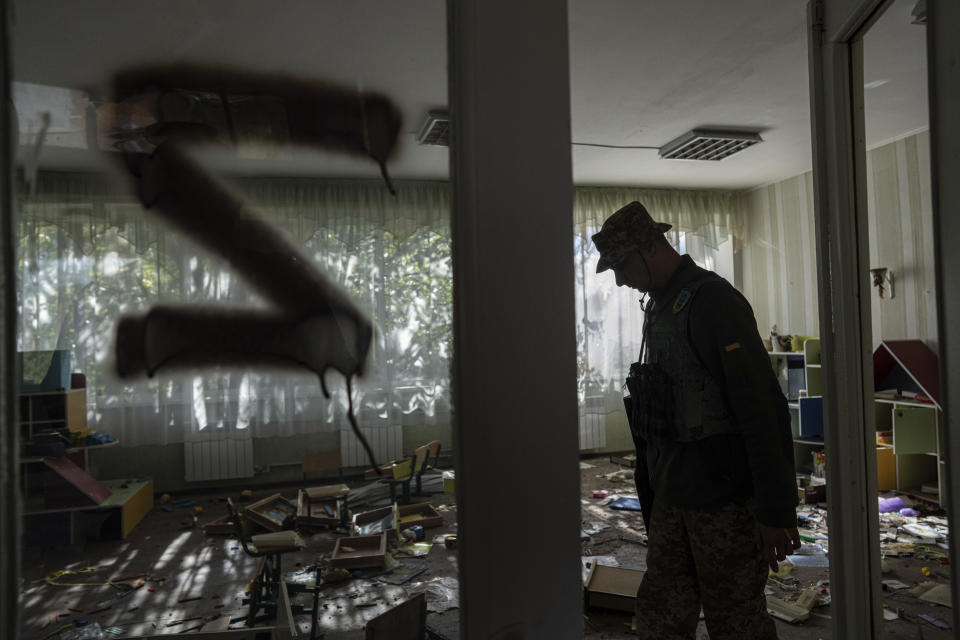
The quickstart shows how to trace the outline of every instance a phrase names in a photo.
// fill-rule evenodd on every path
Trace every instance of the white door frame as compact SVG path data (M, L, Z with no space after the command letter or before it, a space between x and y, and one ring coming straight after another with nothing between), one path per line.
M584 625L580 560L580 524L574 287L572 184L567 4L554 0L448 0L452 194L452 248L454 283L454 350L453 385L460 592L460 630L464 639L582 638Z
M863 112L862 35L891 0L811 0L808 6L809 57L820 322L823 343L825 444L830 457L827 473L831 552L831 593L837 610L832 619L833 638L878 638L882 635L875 443L873 420L870 303L867 222L864 119ZM934 229L937 239L937 293L942 391L945 402L946 446L949 459L957 459L960 439L956 415L948 412L954 398L959 402L958 381L949 379L950 363L960 366L957 344L950 342L948 327L960 324L960 306L941 292L960 291L958 252L948 250L949 239L960 237L960 220L939 215L940 211L960 210L960 191L955 180L960 134L949 103L957 100L958 69L949 67L949 59L960 59L948 25L957 25L958 9L954 0L928 0L928 51L934 215ZM959 492L954 474L948 476L951 531L956 531ZM956 536L951 536L952 556L956 557ZM960 625L960 615L954 609L954 626ZM953 575L953 587L956 594L958 576Z
M16 419L18 386L15 362L16 342L16 279L14 266L16 241L13 200L14 186L14 151L16 143L12 138L16 130L12 125L12 68L9 32L9 8L5 0L0 0L0 315L0 417L0 521L3 525L0 529L0 628L0 637L12 638L19 637L19 582L21 518L18 464L19 444L19 431Z
M836 12L837 3L812 0L808 6L809 61L819 307L822 347L824 432L827 455L827 498L830 534L830 580L832 601L837 609L832 618L833 638L878 638L882 617L880 603L880 562L874 429L867 428L872 410L872 378L867 360L871 353L870 291L861 275L868 273L869 246L867 232L866 201L854 178L864 167L865 145L855 143L857 111L852 39L883 0L860 3L852 20L848 11ZM870 394L866 393L866 380L871 380ZM847 19L838 26L841 15Z
M960 23L960 4L954 0L927 0L927 45L930 124L933 225L934 230L939 354L944 433L943 444L947 453L946 480L951 562L960 560L960 470L951 467L949 461L960 462L960 337L954 335L960 325L960 254L955 245L960 235L960 182L956 179L960 171L960 121L956 118L957 106L960 102L960 44L955 31ZM951 573L953 628L960 629L960 573L954 569Z

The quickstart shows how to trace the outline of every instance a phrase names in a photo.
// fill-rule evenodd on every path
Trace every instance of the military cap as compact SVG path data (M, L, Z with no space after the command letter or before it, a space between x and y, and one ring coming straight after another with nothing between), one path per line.
M633 251L645 248L659 235L664 233L671 228L671 224L655 222L642 204L634 201L621 208L606 219L599 232L593 235L592 239L600 254L596 272L599 273L616 266Z

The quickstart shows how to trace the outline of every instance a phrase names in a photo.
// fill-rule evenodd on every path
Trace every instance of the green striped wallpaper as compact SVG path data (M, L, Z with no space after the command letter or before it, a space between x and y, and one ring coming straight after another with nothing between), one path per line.
M919 338L936 347L936 320L929 156L929 133L924 131L872 149L867 155L870 267L886 267L894 273L894 298L881 300L871 288L873 344L883 339ZM744 193L747 227L742 254L742 290L753 305L761 335L766 336L774 323L783 334L819 335L812 172ZM866 272L863 277L868 284L870 275Z

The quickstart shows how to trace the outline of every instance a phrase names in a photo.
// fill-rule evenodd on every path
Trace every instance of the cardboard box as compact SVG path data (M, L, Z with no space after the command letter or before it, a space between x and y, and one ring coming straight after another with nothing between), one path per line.
M601 608L634 613L636 609L636 594L645 574L644 571L595 564L589 569L584 586L585 607L590 608Z
M402 505L397 508L399 522L397 528L401 530L417 525L427 528L439 527L443 525L443 518L430 503L417 503L419 504Z
M331 566L352 569L350 568L384 567L386 560L387 533L383 533L375 535L344 537L337 539L330 561Z

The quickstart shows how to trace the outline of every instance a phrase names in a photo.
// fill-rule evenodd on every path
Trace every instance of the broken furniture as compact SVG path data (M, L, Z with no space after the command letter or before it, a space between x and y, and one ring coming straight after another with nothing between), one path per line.
M426 618L426 597L424 593L420 593L367 622L365 626L365 640L422 640L427 637Z
M616 455L609 455L609 461L624 467L635 468L636 466L636 456L635 452L630 454Z
M243 510L245 517L271 531L280 531L284 529L291 529L295 523L297 514L297 507L293 502L276 493L246 506Z
M421 496L426 495L422 489L422 477L425 471L432 469L438 464L441 442L436 440L416 448L408 460L393 464L393 477L380 478L380 482L388 484L390 491L390 502L397 502L396 491L398 486L402 488L402 499L398 501L404 504L409 504L411 495L411 482L416 479L416 490L413 495Z
M66 533L64 542L77 543L84 537L87 530L100 537L125 539L133 529L153 508L153 483L151 479L127 480L122 479L98 481L88 473L87 451L99 447L116 445L116 441L107 444L67 448L63 456L21 457L21 484L27 529L41 531L43 536L48 536L66 521Z
M946 463L940 435L942 416L938 357L922 340L883 340L873 353L874 385L874 408L877 438L878 490L895 489L921 499L942 505L946 501L942 490L945 486Z
M249 604L249 610L245 622L248 627L254 626L258 618L278 618L278 608L288 601L288 590L313 592L314 607L308 610L300 606L294 607L298 613L310 614L312 621L311 638L314 637L316 621L315 615L320 583L320 574L319 563L316 568L315 586L311 588L304 585L288 585L283 581L282 554L297 551L305 547L304 540L294 531L279 531L251 536L249 542L244 534L240 513L235 509L232 499L227 498L228 513L233 523L236 535L245 553L250 556L262 559L256 575L249 588L250 597L244 601Z
M335 567L348 569L363 568L380 568L385 566L387 549L387 532L372 535L344 537L338 538L332 555L330 559L330 564Z
M307 486L308 475L336 469L338 479L343 479L342 458L339 451L308 452L301 461L304 487L299 491L297 516L300 523L306 525L347 526L348 509L347 498L350 490L348 486L342 483L317 486Z
M397 513L398 517L397 528L401 530L409 528L413 526L420 526L425 529L430 528L439 527L443 525L443 519L439 512L429 503L417 503L397 507Z
M230 535L234 533L234 527L231 520L231 518L228 514L219 517L207 523L202 526L205 535Z
M388 506L359 513L353 515L353 526L354 534L360 536L367 536L382 533L387 533L388 542L399 540L400 535L398 506L394 503Z

